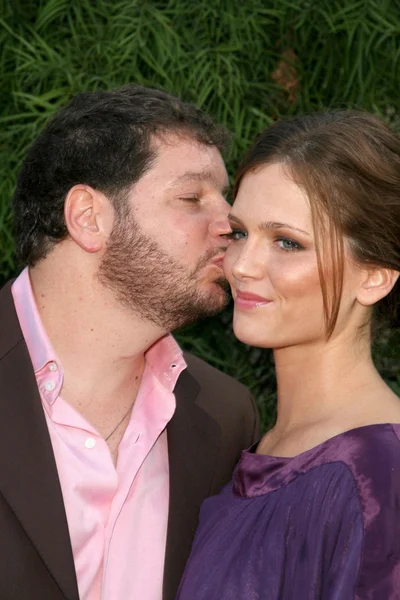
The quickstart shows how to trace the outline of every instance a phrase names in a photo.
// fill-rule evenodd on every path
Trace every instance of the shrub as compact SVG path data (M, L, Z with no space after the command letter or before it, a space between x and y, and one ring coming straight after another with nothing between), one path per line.
M232 131L235 141L226 158L230 174L234 171L239 157L257 133L269 123L281 116L326 107L363 107L387 119L395 130L400 131L400 112L398 86L400 79L400 5L399 0L250 0L241 3L230 0L116 0L112 2L105 0L1 0L0 21L0 279L4 281L15 272L9 206L17 172L27 148L51 115L73 95L84 90L105 89L132 82L161 87L199 105ZM246 383L257 396L265 428L273 417L275 383L270 353L241 345L232 336L229 311L219 317L179 332L178 337L184 346ZM387 331L376 345L376 359L383 376L400 393L400 370L398 366L399 334Z

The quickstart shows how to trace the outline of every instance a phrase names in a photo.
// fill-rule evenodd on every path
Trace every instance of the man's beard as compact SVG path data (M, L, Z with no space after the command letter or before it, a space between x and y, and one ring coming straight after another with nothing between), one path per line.
M113 292L114 296L122 306L166 331L170 331L199 319L215 315L228 304L227 281L223 276L213 279L214 290L209 292L200 290L201 272L213 257L221 253L221 248L206 252L191 271L164 252L157 243L144 234L132 215L127 215L116 220L105 252L99 267L98 276L101 283Z

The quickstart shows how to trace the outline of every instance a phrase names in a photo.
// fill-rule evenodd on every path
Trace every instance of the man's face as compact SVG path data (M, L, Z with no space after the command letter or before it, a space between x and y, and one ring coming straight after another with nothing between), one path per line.
M226 305L225 280L222 269L222 258L228 242L220 236L229 231L227 216L230 208L225 198L228 181L226 170L221 156L216 147L200 144L191 139L172 135L154 143L158 153L154 164L133 187L128 198L130 211L128 216L117 218L99 269L99 277L103 284L112 289L119 302L125 307L166 331L171 330L200 318L216 314Z

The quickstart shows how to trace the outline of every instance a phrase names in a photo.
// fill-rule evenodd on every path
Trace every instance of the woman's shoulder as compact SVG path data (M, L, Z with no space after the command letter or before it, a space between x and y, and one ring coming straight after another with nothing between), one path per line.
M234 476L234 488L239 495L244 496L262 495L275 490L307 475L307 480L318 480L322 472L327 475L339 478L342 486L346 485L350 488L355 486L362 495L365 488L364 482L376 482L376 488L388 489L387 484L400 490L400 424L384 423L380 424L366 425L342 432L292 457L278 457L255 452L255 447L250 451L244 451Z
M389 484L392 490L394 486L400 492L400 423L379 423L360 426L343 432L328 439L318 446L298 457L300 464L304 463L310 467L314 468L321 465L340 463L348 468L361 494L365 488L366 481L383 492L388 489Z
M310 456L300 455L300 464L318 471L318 467L323 468L336 467L337 485L347 487L348 493L353 486L352 496L359 502L364 528L371 531L372 524L377 528L385 528L393 516L400 525L400 503L393 503L393 498L400 498L400 423L380 423L360 426L337 435L327 440L310 452Z
M339 460L347 465L355 476L374 475L377 470L378 477L382 471L391 470L400 466L399 458L400 448L400 423L380 423L360 426L342 433L327 440L321 445L323 460Z
M364 535L357 587L359 597L365 597L366 590L374 590L377 598L392 598L400 583L400 429L400 424L387 423L361 427L344 433L342 447L343 461L351 472L356 486L360 505Z
M400 424L386 423L382 424L368 425L344 432L335 443L335 439L329 441L327 445L327 455L332 454L332 458L336 458L346 465L351 472L357 488L364 511L367 526L370 518L385 508L390 509L391 504L388 500L389 495L393 494L400 497ZM380 507L379 511L371 510L372 505Z

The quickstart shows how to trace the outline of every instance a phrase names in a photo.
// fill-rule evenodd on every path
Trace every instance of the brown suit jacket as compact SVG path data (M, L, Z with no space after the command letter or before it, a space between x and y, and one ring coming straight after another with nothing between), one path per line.
M53 452L33 369L15 310L9 283L0 291L0 600L79 600L74 564L63 500ZM259 436L258 417L254 402L246 388L193 356L185 355L189 367L180 375L175 391L177 405L175 413L167 428L170 472L170 501L164 579L163 600L173 600L188 556L196 527L201 502L208 496L217 492L228 481L242 449L251 445Z

